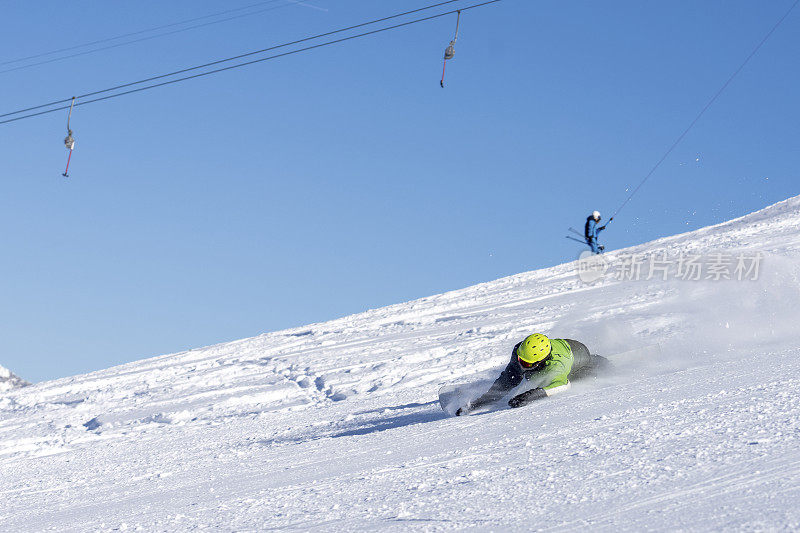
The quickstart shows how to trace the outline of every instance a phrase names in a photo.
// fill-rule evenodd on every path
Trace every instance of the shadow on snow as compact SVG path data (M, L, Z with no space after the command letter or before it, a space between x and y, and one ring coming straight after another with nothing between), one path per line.
M366 421L355 427L332 434L327 436L333 438L362 435L418 424L431 422L440 420L448 417L447 413L438 410L430 410L420 413L412 413L374 420Z

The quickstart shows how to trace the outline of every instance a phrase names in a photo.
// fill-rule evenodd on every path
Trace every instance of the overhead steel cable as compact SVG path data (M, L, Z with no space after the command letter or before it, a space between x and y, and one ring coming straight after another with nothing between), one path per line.
M468 6L460 9L442 13L371 31L286 52L246 62L159 83L89 100L74 104L75 107L118 97L205 76L250 65L315 49L375 34L450 15L459 11L464 11L500 2L501 0L490 0L481 3ZM0 121L3 124L37 116L50 113L69 108L71 106L65 106ZM99 91L91 94L98 94L105 91ZM70 98L64 101L71 101ZM126 84L129 86L134 84Z
M683 132L668 149L626 199L614 213L608 223L623 209L666 159L690 131L705 113L710 108L726 89L730 84L784 21L800 2L800 0L796 0L785 13L774 25L764 37L727 80L702 109Z
M106 46L55 58L44 60L26 65L18 66L10 68L4 70L0 70L0 74L8 73L33 67L52 63L67 59L73 58L122 47L128 45L146 41L212 25L267 12L300 4L287 3L262 9L255 11L201 24L175 30Z
M12 60L8 60L0 62L0 66L14 64L55 54L75 50L109 42L182 25L253 8L269 4L273 4L282 0L267 0L265 1L194 18L163 25L93 41L37 54ZM221 21L215 21L208 24L232 20L232 17ZM239 16L246 16L251 14L260 13L261 11L254 12ZM55 60L65 59L72 56L67 56L62 58L56 58ZM37 63L33 65L27 65L20 68L37 65L42 63ZM147 38L152 38L167 34L162 34ZM10 70L2 70L0 73L7 72ZM201 26L194 26L186 29L190 29ZM102 49L94 50L85 53L106 49ZM292 3L287 3L286 6L292 5ZM137 41L129 41L132 43Z
M314 40L390 20L464 0L448 0L419 8L335 30L227 58L116 86L75 96L79 100L153 81L166 78L259 54ZM111 96L118 96L199 77L309 50L406 26L456 13L458 9L392 26L296 50L203 73L145 87ZM1 114L0 118L7 117L72 101L72 97ZM57 108L0 121L2 124L61 110L66 109L66 105ZM500 0L491 0L463 8L461 11L499 2ZM110 98L105 97L76 103L75 107Z

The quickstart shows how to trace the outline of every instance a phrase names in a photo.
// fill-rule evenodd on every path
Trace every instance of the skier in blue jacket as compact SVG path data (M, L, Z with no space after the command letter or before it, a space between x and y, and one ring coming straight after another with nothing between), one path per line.
M595 210L586 220L584 236L587 243L593 253L598 254L602 253L604 249L604 246L599 245L597 241L599 233L605 229L606 225L600 226L597 225L601 219L600 212ZM613 220L613 216L609 221Z

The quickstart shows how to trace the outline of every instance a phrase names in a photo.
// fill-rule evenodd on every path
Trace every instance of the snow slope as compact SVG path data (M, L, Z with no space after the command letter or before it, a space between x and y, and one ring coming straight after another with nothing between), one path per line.
M4 367L0 365L0 392L4 392L12 389L29 385L30 384L20 378Z
M675 270L637 281L608 276L591 284L580 280L574 262L310 326L150 359L7 392L0 399L0 531L125 529L180 530L205 527L226 530L501 530L505 531L601 529L768 530L800 529L800 330L800 196L731 222L606 255L612 266L622 268L634 253L656 258L662 250L698 254L711 263L721 254L763 255L757 280L681 280ZM490 375L505 364L512 344L534 330L584 340L594 352L610 356L621 370L615 378L577 384L569 392L520 409L500 409L463 418L446 418L435 401L442 383Z

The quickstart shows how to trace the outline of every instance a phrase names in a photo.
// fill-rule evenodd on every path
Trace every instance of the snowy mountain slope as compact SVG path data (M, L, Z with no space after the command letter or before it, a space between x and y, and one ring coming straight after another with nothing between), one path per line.
M582 281L573 262L311 326L155 358L11 391L0 397L0 530L181 529L204 526L226 529L360 530L391 529L451 530L610 529L795 529L800 527L800 449L800 330L800 196L730 222L607 254L609 272L593 284ZM503 409L464 418L445 418L435 401L440 384L491 375L505 363L512 344L536 330L583 340L597 353L609 355L622 371L613 379L576 384L570 392L518 410ZM705 268L699 281L683 280L682 275L694 254ZM752 267L758 255L758 274L736 279L739 263ZM730 280L714 280L722 259L726 255ZM631 280L636 263L644 275ZM650 264L663 267L648 277Z
M4 367L0 365L0 392L7 391L16 388L27 386L29 383L23 380Z

